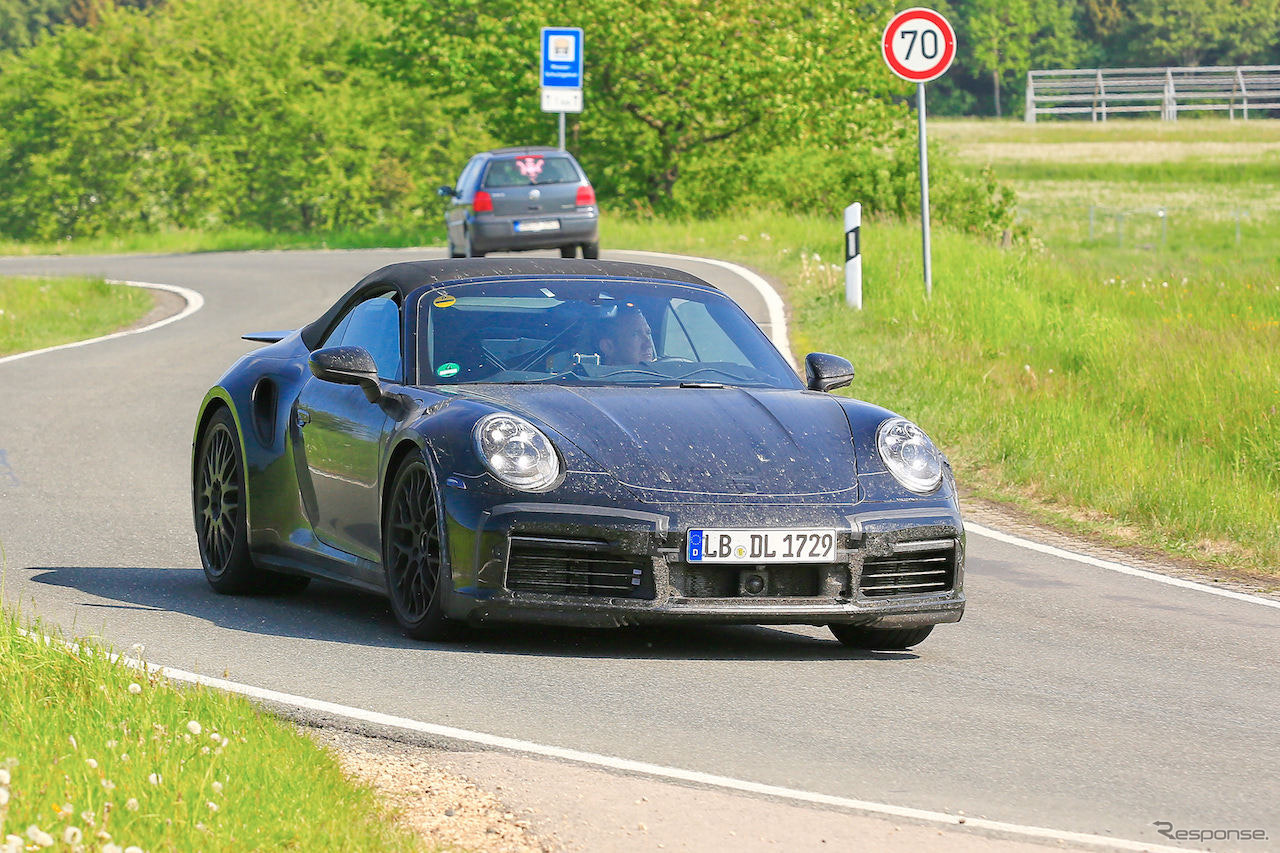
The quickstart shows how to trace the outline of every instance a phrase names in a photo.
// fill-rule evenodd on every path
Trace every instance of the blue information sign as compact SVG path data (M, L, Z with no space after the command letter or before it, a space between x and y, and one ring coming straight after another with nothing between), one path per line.
M583 32L582 28L562 27L544 27L541 31L542 47L541 86L545 88L562 88L583 89Z

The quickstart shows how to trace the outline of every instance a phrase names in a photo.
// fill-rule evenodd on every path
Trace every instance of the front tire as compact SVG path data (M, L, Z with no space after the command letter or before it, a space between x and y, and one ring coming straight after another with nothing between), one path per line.
M243 464L235 421L225 407L214 415L200 440L193 486L193 508L200 556L207 580L215 591L224 594L238 594L254 592L296 592L306 587L310 579L304 576L279 574L258 569L253 563L247 543L247 514Z
M383 556L388 592L395 618L409 637L422 640L440 640L452 636L457 626L444 615L442 583L445 577L443 527L430 471L420 455L408 459L397 471L390 494L390 502L385 514L383 537Z
M867 650L904 650L918 644L928 637L933 629L932 625L916 628L880 629L848 624L832 624L828 626L837 639L845 646Z

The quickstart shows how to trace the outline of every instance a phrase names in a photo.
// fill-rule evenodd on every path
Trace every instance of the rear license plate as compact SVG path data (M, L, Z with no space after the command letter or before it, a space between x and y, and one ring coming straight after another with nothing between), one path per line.
M557 220L534 220L524 221L518 220L513 222L515 232L520 233L555 231L560 229L560 222Z
M746 563L750 564L836 562L836 532L832 529L695 529L688 532L686 555L689 563Z

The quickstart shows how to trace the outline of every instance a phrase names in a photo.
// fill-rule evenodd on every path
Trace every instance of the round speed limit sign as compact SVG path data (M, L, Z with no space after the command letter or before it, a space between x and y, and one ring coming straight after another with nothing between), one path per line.
M886 63L895 74L911 82L922 83L931 81L943 75L952 63L956 50L955 32L946 19L936 11L916 6L897 14L886 28L882 42L882 50Z

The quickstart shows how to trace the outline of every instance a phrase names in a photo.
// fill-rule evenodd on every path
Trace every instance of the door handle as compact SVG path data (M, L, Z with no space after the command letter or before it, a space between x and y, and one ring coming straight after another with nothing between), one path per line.
M305 427L311 420L311 415L309 411L301 408L296 411L296 423L299 428Z

